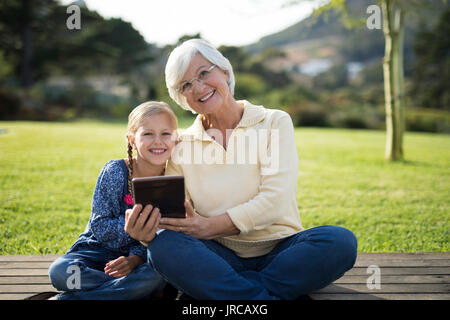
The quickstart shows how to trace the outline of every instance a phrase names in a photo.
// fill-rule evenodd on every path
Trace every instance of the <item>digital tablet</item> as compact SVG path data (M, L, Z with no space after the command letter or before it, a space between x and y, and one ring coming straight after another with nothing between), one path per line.
M185 211L184 202L185 198L184 177L182 176L157 176L153 177L148 177L132 178L132 185L134 204L141 204L144 208L148 203L155 207L159 208L162 217L177 218L185 218Z

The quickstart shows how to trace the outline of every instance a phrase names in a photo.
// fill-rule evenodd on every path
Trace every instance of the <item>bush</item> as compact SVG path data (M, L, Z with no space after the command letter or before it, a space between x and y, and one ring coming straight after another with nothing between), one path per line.
M418 109L410 109L406 110L405 117L405 122L406 130L411 131L429 132L446 133L450 133L450 112L442 110Z
M236 79L235 92L234 96L238 99L251 99L251 97L262 95L268 90L265 83L259 76L251 74L245 73L238 73L235 75Z
M326 110L321 106L314 103L308 102L301 105L297 105L287 108L287 112L290 114L293 121L294 126L307 126L322 127L326 127L330 126L328 116Z
M339 119L340 124L339 127L349 128L356 129L368 129L369 127L367 121L363 118L352 115L345 114L342 118Z
M18 114L19 114L21 107L21 99L16 95L10 91L5 89L0 89L0 119L3 120L10 120L15 119Z
M267 91L262 95L252 98L250 102L263 105L268 108L287 109L291 108L295 109L297 105L301 105L309 103L316 103L319 99L315 94L308 89L300 86L292 85L284 88L280 88L272 89Z
M331 113L329 117L330 125L334 127L348 128L359 129L382 129L384 125L385 119L384 113L372 106L368 105L349 105L351 106L341 107L337 110Z

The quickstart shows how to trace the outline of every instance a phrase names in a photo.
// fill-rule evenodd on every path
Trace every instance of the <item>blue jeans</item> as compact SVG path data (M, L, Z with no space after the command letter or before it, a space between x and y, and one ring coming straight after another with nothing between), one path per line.
M117 251L113 251L106 248L96 247L81 245L55 260L49 268L49 275L51 282L56 289L64 292L55 296L59 300L99 300L140 299L150 295L153 291L162 289L165 285L165 281L146 263L141 264L126 276L118 278L105 274L104 269L106 263L121 256ZM79 277L78 282L75 277Z
M149 243L148 252L149 263L171 284L191 297L202 300L211 299L245 300L254 299L265 300L294 299L329 285L354 266L357 254L357 241L353 233L345 228L334 226L322 226L303 231L283 240L272 251L265 255L252 258L241 258L232 251L213 240L200 240L185 234L166 230L160 233Z

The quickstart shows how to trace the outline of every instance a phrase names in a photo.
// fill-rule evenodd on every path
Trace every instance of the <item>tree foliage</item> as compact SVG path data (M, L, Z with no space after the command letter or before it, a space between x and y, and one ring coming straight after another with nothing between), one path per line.
M439 20L434 27L428 30L424 29L418 32L416 36L414 50L416 58L414 64L412 94L415 98L415 102L419 107L450 110L450 40L449 36L450 32L450 10L448 7L440 16Z
M96 12L89 10L85 7L81 7L81 30L69 30L66 25L66 20L69 16L66 11L66 7L61 5L55 0L3 0L0 5L0 50L4 53L4 57L13 67L15 76L19 78L26 62L24 55L28 54L30 58L29 64L31 83L44 79L54 74L73 75L82 76L106 72L116 74L125 74L154 59L153 52L154 47L148 44L140 34L133 28L131 24L120 19L105 19ZM24 37L25 32L29 32L29 37Z

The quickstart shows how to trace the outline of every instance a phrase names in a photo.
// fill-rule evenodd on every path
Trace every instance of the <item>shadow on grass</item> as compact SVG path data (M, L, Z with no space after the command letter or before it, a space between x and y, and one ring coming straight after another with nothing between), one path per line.
M439 165L427 162L421 161L404 160L400 160L393 163L396 164L411 167L421 167L428 168L432 167L435 168L438 166L439 168Z

